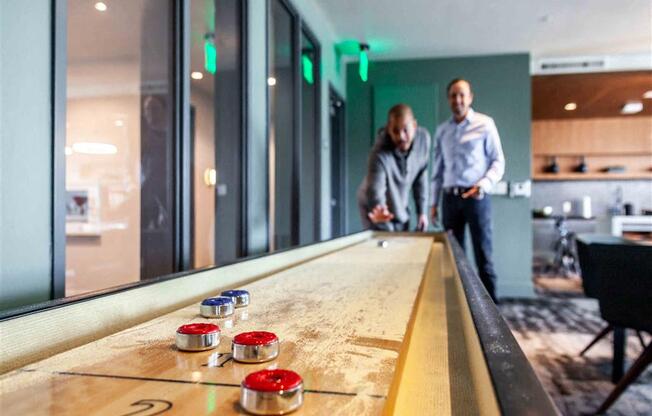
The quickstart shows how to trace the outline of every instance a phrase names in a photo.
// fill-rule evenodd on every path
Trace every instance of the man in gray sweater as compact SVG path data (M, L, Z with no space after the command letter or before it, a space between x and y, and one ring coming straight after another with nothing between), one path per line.
M357 195L363 227L389 231L408 231L410 218L409 205L409 194L412 189L418 219L416 230L425 231L428 225L427 202L429 149L430 137L426 129L418 127L411 108L404 104L397 104L389 110L387 124L378 134L368 162L368 173L359 188Z

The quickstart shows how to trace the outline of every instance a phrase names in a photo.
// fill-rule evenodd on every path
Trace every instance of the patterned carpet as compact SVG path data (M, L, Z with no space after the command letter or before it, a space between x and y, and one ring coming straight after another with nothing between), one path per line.
M501 299L500 308L504 317L546 389L563 415L580 415L593 414L615 386L610 382L612 350L611 336L601 340L582 358L578 354L606 324L600 318L597 301L585 298L573 291L552 293L544 288L536 299ZM625 392L611 408L607 415L652 415L652 365ZM629 331L627 343L627 367L640 353L642 348L633 331ZM645 336L646 343L652 341L650 336Z

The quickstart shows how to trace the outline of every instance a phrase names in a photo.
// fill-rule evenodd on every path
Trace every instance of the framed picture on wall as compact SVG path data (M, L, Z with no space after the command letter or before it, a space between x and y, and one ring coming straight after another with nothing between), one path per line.
M89 187L70 188L66 190L66 236L100 236L100 219L99 210L100 206L98 186L87 186Z
M88 190L66 190L66 222L88 222L90 209L89 206L89 201Z

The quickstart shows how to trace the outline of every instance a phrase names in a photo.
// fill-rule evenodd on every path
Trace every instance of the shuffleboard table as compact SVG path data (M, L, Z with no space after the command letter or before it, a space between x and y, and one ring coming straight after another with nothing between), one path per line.
M290 369L300 374L304 382L304 402L295 415L432 415L463 414L549 415L557 412L454 238L442 233L374 233L368 231L333 240L242 261L230 265L161 278L146 284L43 305L39 308L20 311L0 321L3 374L0 378L0 414L5 415L226 415L245 414L239 403L241 382L248 374L261 369ZM280 355L274 360L258 364L236 363L231 356L231 339L239 333L256 330L273 331L280 340ZM221 327L221 342L216 349L199 352L182 352L175 347L175 331L181 324L209 322ZM206 319L199 314L199 301L233 287L250 291L250 305L223 319Z

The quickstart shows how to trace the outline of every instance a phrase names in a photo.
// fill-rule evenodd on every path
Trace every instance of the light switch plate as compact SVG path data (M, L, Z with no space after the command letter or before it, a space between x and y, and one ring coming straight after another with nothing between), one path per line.
M527 180L523 181L518 181L510 182L509 187L509 196L512 198L520 197L529 198L531 195L531 180Z

